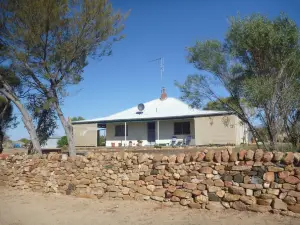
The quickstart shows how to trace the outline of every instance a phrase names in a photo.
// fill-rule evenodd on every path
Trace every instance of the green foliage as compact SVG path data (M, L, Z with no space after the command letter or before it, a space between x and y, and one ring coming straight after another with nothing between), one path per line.
M106 137L102 135L97 137L100 139L98 140L99 146L106 146Z
M209 101L203 109L206 110L213 110L226 111L230 111L231 109L236 107L234 99L228 97L226 98L221 98L217 100L213 101Z
M71 121L78 121L85 120L83 117L79 116L77 117L73 117L72 116Z
M182 93L182 99L188 102L191 106L199 108L203 107L203 103L208 100L212 102L206 108L226 109L235 112L243 122L247 124L255 137L261 140L264 138L258 138L262 134L256 130L253 121L260 120L263 125L266 129L270 142L270 148L273 148L278 136L283 132L295 135L300 134L300 128L298 133L295 129L299 121L297 116L300 108L300 92L298 91L300 87L300 44L299 30L296 24L284 14L273 20L259 14L255 14L244 18L237 17L230 20L230 25L224 43L214 40L203 41L197 41L195 45L187 49L188 51L188 61L201 71L206 71L206 73L189 75L183 84L176 83ZM220 87L226 90L229 101L224 100L224 96L219 96L217 91Z
M4 138L8 129L13 128L16 126L16 118L13 114L13 107L7 99L0 95L0 154L3 150L3 144Z
M1 27L0 32L0 43L5 43L5 50L7 61L21 79L22 85L28 87L31 94L41 93L45 99L44 109L54 108L57 112L70 142L70 154L75 154L75 147L72 135L71 127L65 119L61 108L64 98L68 95L67 88L70 85L75 85L83 80L83 71L88 63L88 57L95 58L111 55L111 50L112 44L123 38L122 32L124 25L123 23L127 16L113 10L112 5L108 0L74 0L70 1L66 0L10 0L1 2L1 10L2 17L0 17Z
M26 145L30 143L30 140L26 138L21 138L19 141L24 143Z
M58 140L57 145L57 147L61 148L68 145L68 143L67 136L63 136L63 138L62 136L60 140Z
M99 57L111 54L111 47L113 43L122 39L124 37L120 33L123 29L123 22L125 18L122 14L114 12L111 3L105 0L93 0L85 1L77 0L73 1L61 0L33 0L29 1L25 0L11 0L2 4L2 9L6 18L3 19L4 27L1 38L1 42L8 43L6 50L9 59L11 59L19 75L27 78L26 84L42 90L46 94L49 99L54 97L57 102L57 96L53 93L48 93L53 89L59 94L63 96L65 93L65 87L70 84L78 84L82 79L83 68L87 65L87 56Z
M39 141L41 145L42 145L46 144L47 140L53 135L55 130L57 127L57 122L56 124L57 117L53 108L48 102L43 95L39 95L35 94L36 95L32 95L28 96L28 102L27 107L29 111L30 111L33 118L33 120L36 126L36 130ZM31 153L33 147L31 144L28 149L28 152Z

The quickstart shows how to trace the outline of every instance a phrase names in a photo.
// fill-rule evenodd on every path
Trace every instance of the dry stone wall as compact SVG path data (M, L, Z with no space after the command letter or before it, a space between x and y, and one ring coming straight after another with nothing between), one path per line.
M166 204L178 204L192 208L221 209L231 208L242 211L246 210L258 212L267 212L280 213L285 215L300 216L300 153L264 152L262 150L250 151L243 150L238 153L227 150L220 151L209 151L172 155L166 155L158 154L152 155L127 152L105 153L96 153L90 152L85 156L69 157L63 154L52 154L40 156L34 155L13 155L4 160L0 160L0 184L9 186L19 189L27 189L46 193L53 192L69 195L82 196L94 198L111 198L129 200L152 200L162 202Z

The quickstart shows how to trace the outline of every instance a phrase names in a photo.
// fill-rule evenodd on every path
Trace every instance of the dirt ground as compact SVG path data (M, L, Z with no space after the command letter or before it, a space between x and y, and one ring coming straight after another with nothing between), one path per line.
M264 214L248 212L242 212L231 210L226 210L226 212L214 212L206 210L194 210L176 206L167 206L154 202L123 201L121 200L97 200L71 197L53 194L43 194L24 191L13 190L5 187L0 187L0 225L30 225L34 224L43 225L65 225L69 224L76 225L92 225L97 224L114 225L125 224L158 225L162 224L167 225L197 225L236 225L240 224L247 225L293 225L300 224L300 220L296 218L270 214Z

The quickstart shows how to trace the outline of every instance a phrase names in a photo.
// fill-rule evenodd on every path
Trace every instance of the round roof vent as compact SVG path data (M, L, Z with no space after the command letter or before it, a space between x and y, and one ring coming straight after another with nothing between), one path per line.
M138 109L141 113L145 108L145 105L143 103L139 103L141 104L138 104Z

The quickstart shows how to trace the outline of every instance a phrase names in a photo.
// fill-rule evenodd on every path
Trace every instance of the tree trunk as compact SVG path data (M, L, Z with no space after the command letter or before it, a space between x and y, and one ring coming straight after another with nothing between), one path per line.
M4 134L5 133L1 132L1 126L0 128L0 155L3 151L3 146Z
M26 109L23 105L14 94L8 92L6 89L2 88L0 91L4 96L14 103L21 113L22 115L22 120L29 134L33 145L34 151L36 153L42 154L41 148L37 135L32 119L30 115Z
M72 156L76 156L76 152L75 143L73 135L73 128L71 123L70 125L70 122L66 120L60 107L58 103L56 102L52 105L54 105L54 109L55 108L59 118L64 128L66 136L67 136L68 141L69 155Z

